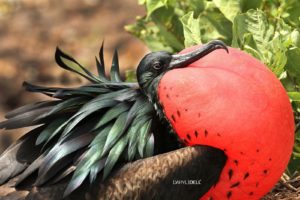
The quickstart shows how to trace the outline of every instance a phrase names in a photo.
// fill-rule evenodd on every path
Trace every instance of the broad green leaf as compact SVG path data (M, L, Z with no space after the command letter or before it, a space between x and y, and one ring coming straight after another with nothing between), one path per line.
M268 53L266 63L270 68L274 74L276 74L279 78L279 76L284 70L284 66L285 66L287 62L287 58L286 53L287 49L286 47L282 45L282 40L280 35L276 35L271 42L268 49L270 49L270 51Z
M181 21L183 25L184 39L185 37L184 43L186 48L187 47L192 46L197 44L201 44L200 22L198 17L196 20L194 17L194 12L189 12L181 18Z
M202 13L199 17L201 32L201 39L202 43L206 43L212 40L219 39L223 41L227 44L230 45L232 38L232 23L228 20L226 19L222 13L218 13L215 8L212 8L206 12Z
M144 18L143 18L138 17L136 23L134 24L125 26L125 30L134 35L141 40L153 51L162 51L162 50L170 52L174 52L175 50L169 45L165 42L161 35L158 27L153 23Z
M283 15L283 16L287 22L295 27L299 27L300 25L300 4L299 0L289 0L287 1L282 1L281 4L283 4L282 7L283 11L287 14Z
M248 33L252 35L253 39L255 42L256 48L260 49L264 49L272 38L274 34L274 26L270 25L265 15L262 11L250 10L248 12L243 14L239 14L235 19L233 25L233 41L232 45L235 47L242 47L245 43L244 39L244 35ZM265 53L267 52L262 52Z
M300 171L300 130L298 130L295 135L295 143L292 156L291 157L288 167L288 171L290 175L293 175L295 171Z
M291 100L294 101L300 101L300 92L288 92L288 94Z
M164 4L166 7L172 6L170 7L175 7L177 2L179 1L176 0L161 0Z
M261 0L250 0L252 1L246 0L213 0L213 1L215 4L220 10L224 15L226 18L232 22L234 21L235 16L250 9L255 9L259 8L262 2Z
M126 82L137 82L136 73L135 69L128 69L130 70L126 70L125 73L125 78Z
M241 0L213 0L213 1L215 4L220 10L224 15L226 18L232 22L237 14L241 13Z
M291 36L291 38L293 45L299 48L300 48L300 35L299 31L295 29L296 30L292 31Z
M182 34L183 36L182 30L182 26L180 22L180 19L174 13L174 9L170 7L169 8L163 7L162 7L153 12L153 13L151 17L152 20L155 24L159 31L158 33L159 35L166 45L170 46L177 51L179 51L183 49L184 48Z
M286 69L288 74L295 80L298 85L299 88L300 86L300 48L296 47L289 49L286 54L287 56L287 62Z
M138 0L138 4L140 5L144 5L146 2L146 0Z
M278 28L275 29L273 24L270 24L266 16L262 11L256 10L250 10L246 13L237 15L234 21L233 28L233 39L232 44L234 47L238 47L250 53L254 56L262 61L278 76L282 73L287 62L287 55L286 57L287 48L291 43L289 34L285 31ZM285 27L286 31L290 27L281 20L278 20L276 27Z
M198 17L200 13L204 11L206 6L206 0L189 0L188 2L183 0L184 3L185 1L187 8L188 6L187 12L183 14L185 15L189 12L194 12L194 17Z
M176 0L138 0L144 3L148 11L147 18L138 18L136 24L126 27L126 29L144 42L153 51L165 50L171 52L179 51L182 46L189 46L201 43L206 43L214 39L218 39L222 40L226 43L249 53L266 64L277 76L283 84L286 90L290 92L298 92L300 87L300 69L299 65L300 61L300 38L299 34L300 20L300 0L268 0L264 1L258 0ZM300 112L300 102L295 100L292 103L294 113ZM300 154L295 147L293 156L294 155L295 160L291 160L291 163L299 163L300 158L295 156ZM132 148L128 153L132 156L136 149ZM131 138L132 147L136 145ZM134 158L140 158L136 154Z
M165 6L162 0L146 0L147 16L147 17L151 16L152 13L156 10L164 6Z
M257 9L261 8L261 7L263 3L263 1L259 0L241 0L242 2L241 4L242 12L246 12L251 9Z

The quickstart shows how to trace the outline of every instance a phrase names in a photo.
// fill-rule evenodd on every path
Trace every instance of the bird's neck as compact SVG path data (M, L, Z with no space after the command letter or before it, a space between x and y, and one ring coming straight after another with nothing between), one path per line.
M161 75L147 81L139 81L139 83L144 93L148 98L149 101L155 105L155 104L158 100L157 92L158 90L158 85L162 76L163 75Z

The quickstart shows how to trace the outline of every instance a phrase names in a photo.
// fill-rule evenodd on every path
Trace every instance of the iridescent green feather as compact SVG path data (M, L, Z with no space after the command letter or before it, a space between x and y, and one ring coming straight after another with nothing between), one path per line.
M38 133L34 135L34 142L40 152L28 164L17 167L13 166L9 170L13 173L8 173L3 177L0 171L0 184L16 176L18 185L37 170L38 176L35 183L37 186L58 181L71 174L72 176L64 195L66 196L76 189L89 177L90 182L94 181L99 175L106 179L117 163L126 162L139 158L153 155L154 141L152 131L152 120L155 111L152 105L140 90L137 83L127 83L122 81L119 70L118 54L115 52L110 73L110 80L106 77L104 63L102 46L99 53L100 58L96 60L98 75L93 74L68 55L57 48L55 55L56 61L60 67L78 74L92 83L74 88L53 88L33 85L25 82L24 85L27 91L41 93L56 99L50 101L40 102L24 106L11 112L6 115L7 120L0 123L0 128L11 129L40 125L37 129ZM4 152L0 158L4 159L9 152Z

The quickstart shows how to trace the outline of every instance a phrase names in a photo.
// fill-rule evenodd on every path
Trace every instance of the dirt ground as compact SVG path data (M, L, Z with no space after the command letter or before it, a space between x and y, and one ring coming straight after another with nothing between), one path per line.
M263 200L300 200L300 175L299 173L295 173L295 175L291 177L285 176L285 175L281 178L285 177L285 178L278 182L271 192L262 199Z
M0 0L0 121L4 119L4 113L23 104L45 98L40 95L35 95L25 92L22 87L22 82L25 80L35 84L48 85L78 85L82 81L75 75L71 75L57 66L54 61L54 54L56 46L58 46L70 54L85 66L89 66L94 70L94 56L98 54L99 48L103 40L105 40L105 50L106 66L110 65L114 48L119 48L120 64L123 70L136 67L139 60L145 53L147 49L144 44L139 41L129 34L124 29L124 25L134 22L136 16L145 14L143 7L137 5L137 0L63 0ZM18 136L27 130L9 131L0 130L0 153Z

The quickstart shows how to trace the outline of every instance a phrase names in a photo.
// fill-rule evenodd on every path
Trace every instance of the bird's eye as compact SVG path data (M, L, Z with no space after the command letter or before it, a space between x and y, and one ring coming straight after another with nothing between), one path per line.
M162 66L160 63L154 63L153 66L154 69L159 70L163 67Z

